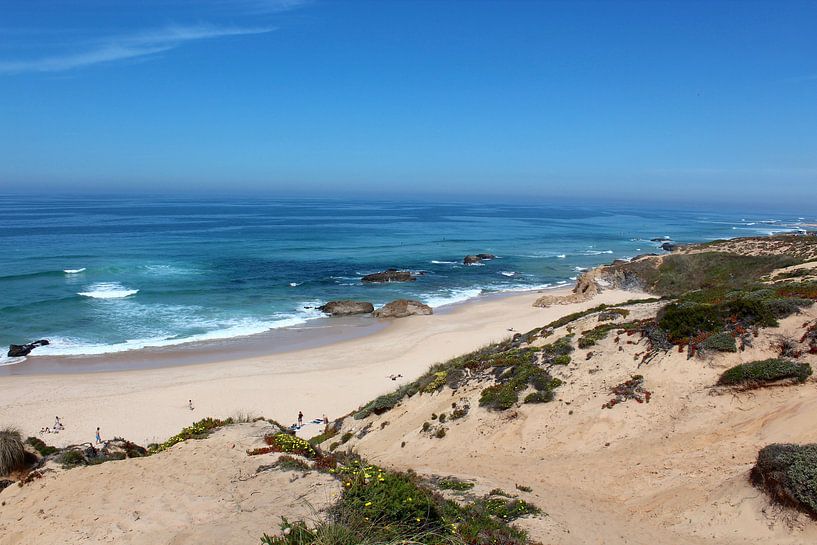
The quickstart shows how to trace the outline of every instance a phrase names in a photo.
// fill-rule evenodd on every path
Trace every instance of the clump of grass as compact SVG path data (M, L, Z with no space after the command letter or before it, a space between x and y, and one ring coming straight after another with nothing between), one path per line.
M527 404L534 403L545 403L549 402L553 400L555 396L554 392L551 390L545 390L543 391L538 391L529 393L524 399L523 403Z
M181 442L191 439L200 439L205 438L216 429L233 423L232 419L229 418L225 420L215 419L207 417L189 426L184 428L177 434L160 444L149 445L149 453L152 454L163 451Z
M25 451L20 432L14 428L5 428L0 431L0 476L5 476L24 467L25 463Z
M269 445L273 452L281 452L289 454L294 454L303 456L307 458L314 458L318 455L316 449L305 439L286 433L278 433L265 436L264 440Z
M377 398L366 405L354 415L354 418L358 420L363 419L374 413L378 415L382 414L391 409L399 403L403 396L402 392L397 391L391 393L382 395Z
M264 536L261 542L267 545L377 545L405 543L444 545L486 545L490 544L525 545L529 543L524 531L509 526L506 522L518 516L535 512L531 505L504 505L506 501L494 502L487 498L463 505L445 499L427 486L412 473L399 473L386 470L359 460L352 460L330 471L342 482L343 491L339 500L329 511L329 520L317 522L312 529L302 521L290 522L284 519L281 525L282 535L278 537Z
M287 455L281 455L273 465L277 468L283 471L289 471L306 472L311 469L308 463L303 460Z
M765 447L759 452L756 464L751 472L751 479L754 484L766 492L775 500L785 505L799 509L817 517L817 444L798 445L794 444L772 444Z
M720 332L708 337L701 343L700 348L711 351L724 352L737 352L737 344L734 336L728 332Z
M807 363L800 363L780 358L772 358L738 365L724 372L718 380L718 385L733 386L753 386L785 379L791 379L797 382L805 382L812 373L812 367Z
M59 461L62 465L63 468L67 469L85 465L87 465L87 461L84 455L77 450L65 450L59 457Z
M55 453L59 450L55 447L47 445L45 442L38 438L34 437L28 437L25 442L31 446L38 451L41 456L47 456Z
M445 490L464 491L472 489L475 485L475 483L452 478L439 480L437 484L438 488Z
M538 514L542 511L537 507L521 499L509 499L498 497L489 497L482 500L484 507L488 513L504 521L512 521L524 516Z

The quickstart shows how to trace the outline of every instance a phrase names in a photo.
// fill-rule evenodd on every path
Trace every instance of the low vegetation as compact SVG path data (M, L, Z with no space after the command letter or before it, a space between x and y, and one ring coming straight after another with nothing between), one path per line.
M731 368L722 374L718 381L718 385L727 386L742 386L746 387L761 386L767 383L788 379L798 382L805 382L812 373L812 367L807 363L802 363L780 358L772 358L738 365Z
M291 522L285 519L281 523L281 535L275 537L264 535L261 542L268 545L364 545L410 543L442 545L500 544L507 545L524 545L529 543L525 532L507 524L509 520L540 512L536 507L521 500L487 497L462 505L444 498L432 490L414 474L389 471L374 465L368 465L360 460L352 460L329 471L342 482L343 491L337 503L330 509L328 520L316 522L312 527L302 521Z
M776 501L784 505L796 508L817 517L817 444L798 445L794 444L773 444L765 447L759 452L756 464L751 472L751 480L756 486L765 491Z
M148 445L148 452L152 454L163 451L181 442L191 439L201 439L207 437L215 430L226 425L232 424L233 420L229 418L225 420L215 419L207 417L189 426L184 428L177 434L160 444L156 444Z
M24 468L25 464L25 451L21 435L19 431L13 428L0 429L0 477L9 475L13 472Z

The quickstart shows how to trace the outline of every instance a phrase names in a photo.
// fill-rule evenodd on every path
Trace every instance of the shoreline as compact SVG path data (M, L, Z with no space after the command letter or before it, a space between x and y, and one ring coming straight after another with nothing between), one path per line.
M398 319L381 331L362 337L317 347L248 358L153 369L49 375L43 374L3 377L0 381L0 426L17 426L26 435L36 435L57 446L92 441L95 428L100 425L103 438L123 437L141 444L160 442L204 416L226 418L240 412L275 419L288 426L302 410L306 422L326 415L333 418L347 413L370 400L416 378L434 364L508 337L513 332L522 332L545 325L558 317L603 303L614 304L642 296L637 292L608 290L587 301L541 308L531 306L540 292L520 294L462 305L446 313ZM57 414L66 427L59 435L37 435L40 428L52 425ZM302 435L318 433L323 426L308 424ZM401 380L393 381L388 376L402 374ZM195 410L188 410L188 400L192 398Z
M227 360L239 360L319 347L355 339L361 339L387 329L395 322L391 319L378 319L370 315L335 317L327 315L311 319L301 324L270 329L261 333L218 339L182 342L173 345L148 347L97 354L59 355L37 355L36 350L22 362L0 365L0 379L8 376L55 375L143 370L221 362ZM487 301L534 293L558 292L571 286L568 284L558 284L545 288L483 293L465 300L442 305L434 309L435 314L442 315L453 312L458 308Z

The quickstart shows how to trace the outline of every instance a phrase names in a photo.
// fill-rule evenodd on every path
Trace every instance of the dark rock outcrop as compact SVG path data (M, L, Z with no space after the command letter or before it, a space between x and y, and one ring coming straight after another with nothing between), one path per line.
M402 282L415 281L416 277L413 276L410 271L401 271L392 268L385 271L366 275L361 280L366 283Z
M41 339L28 344L20 345L11 344L9 348L7 355L9 357L21 357L26 356L33 350L38 347L43 346L50 344L48 340L44 339Z
M661 245L661 249L665 251L671 252L674 251L679 248L679 246L675 244L668 242L666 242Z
M346 300L341 300L337 301L331 301L317 308L321 311L332 316L342 316L372 313L374 309L373 304L369 302Z
M463 262L464 265L473 265L481 263L484 260L491 260L496 258L496 256L492 254L484 253L473 255L468 255L464 257Z
M412 300L401 299L390 302L374 312L375 316L381 318L400 318L415 315L429 315L433 314L432 308L426 305L421 302Z
M655 238L651 238L650 241L653 242L665 242L671 240L670 238L666 237L659 237Z

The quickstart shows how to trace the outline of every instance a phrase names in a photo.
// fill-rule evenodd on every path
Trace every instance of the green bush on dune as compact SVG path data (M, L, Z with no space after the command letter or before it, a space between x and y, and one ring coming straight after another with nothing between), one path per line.
M805 382L812 373L812 367L807 363L801 363L779 358L772 358L743 364L733 367L723 373L718 381L718 385L744 385L761 384L786 379L792 379L798 382Z
M754 484L766 492L775 500L785 505L797 508L817 517L817 444L798 445L794 444L772 444L765 447L759 452L756 464L751 472L751 479Z

